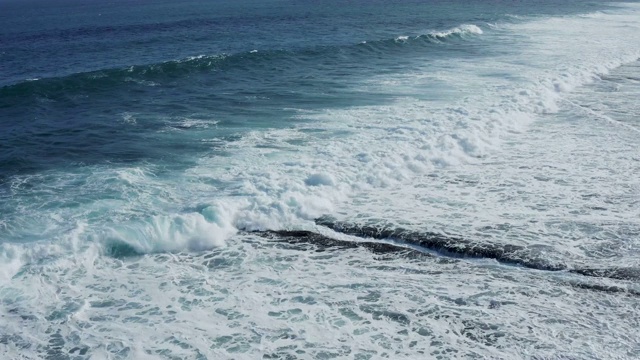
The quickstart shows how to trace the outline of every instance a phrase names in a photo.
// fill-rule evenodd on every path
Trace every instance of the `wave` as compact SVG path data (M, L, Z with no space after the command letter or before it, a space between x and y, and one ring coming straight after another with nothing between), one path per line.
M557 32L580 28L573 20L561 19L520 25L509 33L538 33L541 40L524 49L513 60L511 71L515 74L528 70L527 81L510 86L496 86L462 103L434 111L418 101L398 102L390 105L329 110L309 119L309 123L321 124L331 140L324 142L320 136L306 154L301 152L283 154L283 158L265 156L259 145L284 145L303 140L306 133L289 129L261 133L255 137L246 136L231 149L239 159L260 159L260 166L239 160L229 166L229 159L205 158L191 171L203 179L209 178L239 185L216 202L236 205L221 215L207 215L204 211L177 215L169 215L129 224L115 224L94 237L118 254L130 254L203 249L224 244L224 240L239 230L256 230L294 228L323 214L335 214L333 207L344 204L344 200L361 190L380 189L394 185L410 183L417 175L483 154L482 145L493 146L504 132L518 129L517 125L527 122L537 114L552 112L563 92L593 80L595 76L639 57L637 50L629 47L626 38L614 43L603 41L601 47L586 46L570 36L563 36L564 41L552 46L558 38ZM486 258L534 269L552 271L571 270L566 264L548 261L544 255L519 246L478 243L462 238L440 238L438 234L417 233L395 228L357 228L340 224L344 232L352 231L370 237L398 238L403 241L412 241L425 248L455 256ZM218 66L237 66L233 56L213 57L201 56L174 62L117 70L115 74L166 75L165 72L197 71ZM330 135L345 129L341 127L333 129L325 124L348 124L347 131L360 131L359 138L352 141L337 141ZM252 64L285 52L259 52L242 54ZM583 27L592 30L588 35L602 37L597 39L622 39L605 32L601 35L593 27ZM457 79L476 72L475 64L468 64L469 68L454 74ZM402 48L393 38L374 44ZM626 276L629 272L608 272L609 276ZM534 57L540 53L555 53L553 57ZM562 54L560 49L572 44L576 46ZM216 174L215 169L231 167L231 170ZM369 44L358 44L347 49L361 49ZM526 60L538 63L518 66ZM583 271L583 275L600 273L594 271ZM390 125L389 119L402 119ZM47 79L28 83L38 84Z
M385 226L368 226L335 221L326 217L317 219L318 225L327 227L337 232L360 237L381 240L391 240L400 241L399 245L395 245L405 252L406 244L427 250L436 252L439 256L452 257L492 259L505 264L516 265L535 270L552 271L564 271L590 277L640 281L640 268L630 267L590 268L575 268L563 263L548 261L544 253L534 252L522 246L507 244L473 241L460 237L446 235L439 233L413 231L397 227Z
M405 35L396 37L393 41L397 43L408 43L414 41L425 41L433 43L440 43L456 39L464 39L473 36L481 35L484 33L482 29L476 25L470 24L461 24L463 25L442 31L434 31L414 36L409 36ZM381 43L387 42L390 40L383 40L378 42Z
M550 261L541 253L536 254L530 251L525 247L511 244L500 244L467 240L461 237L449 236L431 232L417 232L395 227L383 226L368 226L335 221L329 218L320 218L315 222L319 225L327 227L337 232L359 237L383 240L393 240L435 252L445 256L454 257L479 258L492 259L502 263L516 265L538 270L553 271L567 270L567 265Z
M31 265L43 264L64 258L64 254L75 254L74 258L80 262L104 255L116 258L124 258L159 253L189 251L195 252L225 247L225 241L239 231L229 222L231 209L221 207L207 206L198 211L186 212L178 214L149 216L144 218L116 223L89 226L83 222L79 222L70 230L58 236L52 235L49 240L30 242L15 242L7 241L0 244L0 286L11 281L12 278Z
M266 230L249 226L238 229L231 221L234 210L210 206L199 211L171 216L155 216L143 221L139 221L108 228L88 236L96 244L100 244L107 255L119 258L155 253L183 251L201 251L225 246L225 240L239 232L253 234L272 240L287 243L302 250L313 250L308 246L313 246L316 251L328 251L364 248L377 255L394 255L414 259L432 258L457 259L490 259L502 264L550 272L565 272L587 277L634 281L640 281L640 268L628 267L595 268L585 267L574 267L560 261L550 261L545 251L530 249L524 246L495 242L475 241L463 237L434 232L410 230L395 226L379 225L364 225L338 221L326 216L315 219L316 230L273 230L266 226ZM340 234L349 235L350 239L340 238ZM330 234L319 230L324 229L332 230Z
M427 253L410 248L384 242L368 241L349 241L332 238L312 231L304 230L269 230L265 231L255 231L249 232L275 241L284 242L296 246L301 250L307 251L310 250L308 245L315 247L315 251L321 252L326 251L364 248L375 254L382 255L393 254L409 258L429 258L434 257Z
M98 92L120 86L132 85L149 86L158 86L161 82L180 79L191 74L231 70L232 69L249 69L270 62L295 61L313 62L319 58L332 57L338 54L356 57L366 56L372 52L394 54L398 48L398 44L415 46L436 45L450 40L463 39L473 35L479 35L483 33L482 29L475 25L464 24L451 29L413 36L402 36L390 39L367 41L338 46L321 46L288 50L279 49L253 50L232 54L199 55L181 59L143 65L133 65L121 68L110 68L72 74L66 76L46 78L31 78L19 83L4 86L0 88L0 99L34 95L51 98L57 98L68 93Z
M70 250L77 254L83 253L81 261L91 262L99 254L121 259L165 252L200 251L224 247L226 239L239 232L244 235L253 234L272 241L288 244L288 248L304 251L326 252L365 249L378 256L374 260L381 261L404 258L418 261L432 259L442 262L456 262L466 259L490 259L505 265L513 265L528 269L557 273L574 274L582 277L565 277L559 278L563 283L580 289L640 296L640 292L626 286L586 282L585 278L597 278L636 282L640 281L640 267L613 267L607 268L573 267L565 263L548 261L543 253L536 253L522 246L474 241L461 237L426 231L417 231L386 225L369 226L337 221L327 217L316 218L317 227L313 230L256 230L250 227L245 230L239 230L229 222L232 209L206 207L197 212L171 216L155 216L148 219L108 228L92 233L84 223L80 223L70 232L65 240L59 239L51 243L40 242L27 247L19 244L3 244L0 248L0 257L3 265L0 269L0 284L6 283L27 265L53 261Z
M426 35L432 37L439 39L445 39L454 36L458 36L460 37L468 35L480 35L484 33L481 28L475 25L471 24L464 24L462 25L445 31L439 32L434 32Z
M59 98L71 93L97 92L128 84L136 84L144 86L157 86L156 81L177 78L194 72L210 70L222 65L228 56L222 54L211 56L197 56L184 59L146 65L135 65L124 68L106 69L73 74L61 77L34 79L0 88L0 99L5 98L23 97L32 95L50 98Z
M189 251L200 251L217 247L225 246L224 240L230 237L237 232L236 228L229 223L224 215L224 209L215 209L209 206L201 211L175 215L155 216L145 220L125 224L121 224L104 229L91 236L95 243L102 244L107 254L118 257L164 252Z
M239 226L232 221L235 209L209 206L198 211L172 216L155 216L143 221L139 221L108 228L88 236L95 243L100 244L107 255L120 258L155 253L183 251L201 251L225 246L225 240L239 232L256 234L266 238L298 246L303 250L311 250L307 245L312 245L318 251L341 250L363 248L377 255L395 255L415 259L423 258L472 259L490 259L502 264L549 272L564 272L589 277L633 281L640 281L640 268L628 267L595 268L587 267L575 267L558 260L552 261L546 253L553 249L540 250L518 245L474 240L458 236L426 231L409 230L400 227L382 224L376 225L364 225L338 221L326 216L315 219L315 224L319 227L314 230L273 230L268 226ZM323 228L331 230L336 235L344 234L355 238L347 240L318 230Z
M494 244L475 242L438 233L410 231L402 228L365 226L334 221L324 218L317 221L322 226L326 226L338 232L362 238L362 240L344 240L307 230L252 231L252 233L273 241L286 243L303 251L336 251L363 248L377 255L390 255L411 259L430 259L437 258L447 261L457 261L462 258L492 259L504 264L517 265L530 269L554 272L562 272L590 277L629 281L640 281L640 268L626 267L598 268L571 268L565 264L549 264L539 257L528 257L524 247L502 244ZM623 293L640 297L640 292L630 288L608 284L596 284L572 278L565 281L568 285L581 289L612 293ZM377 260L386 260L384 256Z

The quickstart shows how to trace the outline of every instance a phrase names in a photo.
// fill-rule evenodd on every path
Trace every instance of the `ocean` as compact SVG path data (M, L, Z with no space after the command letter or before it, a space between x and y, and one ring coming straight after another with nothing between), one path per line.
M279 0L110 0L0 0L0 359L640 359L640 3L607 1Z

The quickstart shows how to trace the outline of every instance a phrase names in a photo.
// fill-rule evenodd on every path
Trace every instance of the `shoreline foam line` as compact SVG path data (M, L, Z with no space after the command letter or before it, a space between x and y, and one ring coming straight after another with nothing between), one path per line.
M383 255L396 255L411 259L436 259L456 262L466 258L482 258L475 256L476 252L470 251L474 256L465 257L448 255L434 248L429 250L437 250L435 254L399 244L377 241L376 240L388 240L382 237L376 238L369 237L372 241L367 240L359 241L340 240L316 232L303 230L268 230L266 231L248 231L247 234L254 234L273 242L286 243L301 251L307 251L312 250L307 246L314 246L316 252L336 251L350 249L365 249L376 255L382 255L375 260L388 260ZM562 272L583 276L587 278L595 278L632 281L640 280L640 268L609 268L605 269L587 268L571 269L564 265L546 269L523 266L522 267L530 269L558 273ZM640 296L640 291L627 287L615 285L591 283L575 279L565 279L560 282L575 288L616 294L616 293L634 296ZM513 263L506 262L492 258L504 265L513 265ZM377 234L392 234L388 231L382 231ZM435 234L440 239L446 239L445 236ZM408 234L403 231L399 231L395 234ZM498 244L492 247L499 248ZM435 233L427 233L431 236Z

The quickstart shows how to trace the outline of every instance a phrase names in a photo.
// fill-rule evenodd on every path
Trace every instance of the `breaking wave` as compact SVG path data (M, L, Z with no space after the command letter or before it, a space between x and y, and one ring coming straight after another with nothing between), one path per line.
M605 278L626 281L640 281L640 268L628 267L594 268L571 268L568 264L547 262L540 256L535 255L524 247L498 243L474 242L463 238L436 233L411 231L401 228L365 226L334 221L324 218L317 221L322 226L326 226L338 232L354 236L362 240L344 240L311 231L272 230L251 232L273 241L286 243L303 251L314 250L320 252L363 248L377 255L393 255L412 259L439 258L451 261L460 261L457 259L492 259L504 264L521 266L528 269L556 272L562 272L596 278ZM575 278L566 280L567 284L573 287L589 290L613 293L624 293L640 297L640 293L632 288L613 285L594 284ZM382 256L379 260L386 259Z

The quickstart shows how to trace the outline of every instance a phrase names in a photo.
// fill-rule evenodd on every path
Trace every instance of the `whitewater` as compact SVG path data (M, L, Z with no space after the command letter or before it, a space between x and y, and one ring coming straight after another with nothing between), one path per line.
M123 64L101 65L39 67L7 73L0 89L0 165L0 355L14 359L256 359L381 359L386 358L633 359L640 356L640 183L636 175L640 173L640 6L636 3L606 3L596 9L572 9L563 13L507 12L492 19L470 16L438 27L374 29L363 38L319 36L327 42L311 46L296 42L294 34L270 47L256 40L210 51L160 60L121 58ZM160 38L171 36L148 24L135 26L135 31L160 31ZM201 24L192 19L176 21L180 29ZM62 37L86 36L83 29L64 32ZM21 41L41 41L26 31ZM0 50L6 59L19 47ZM206 27L218 24L200 19Z

